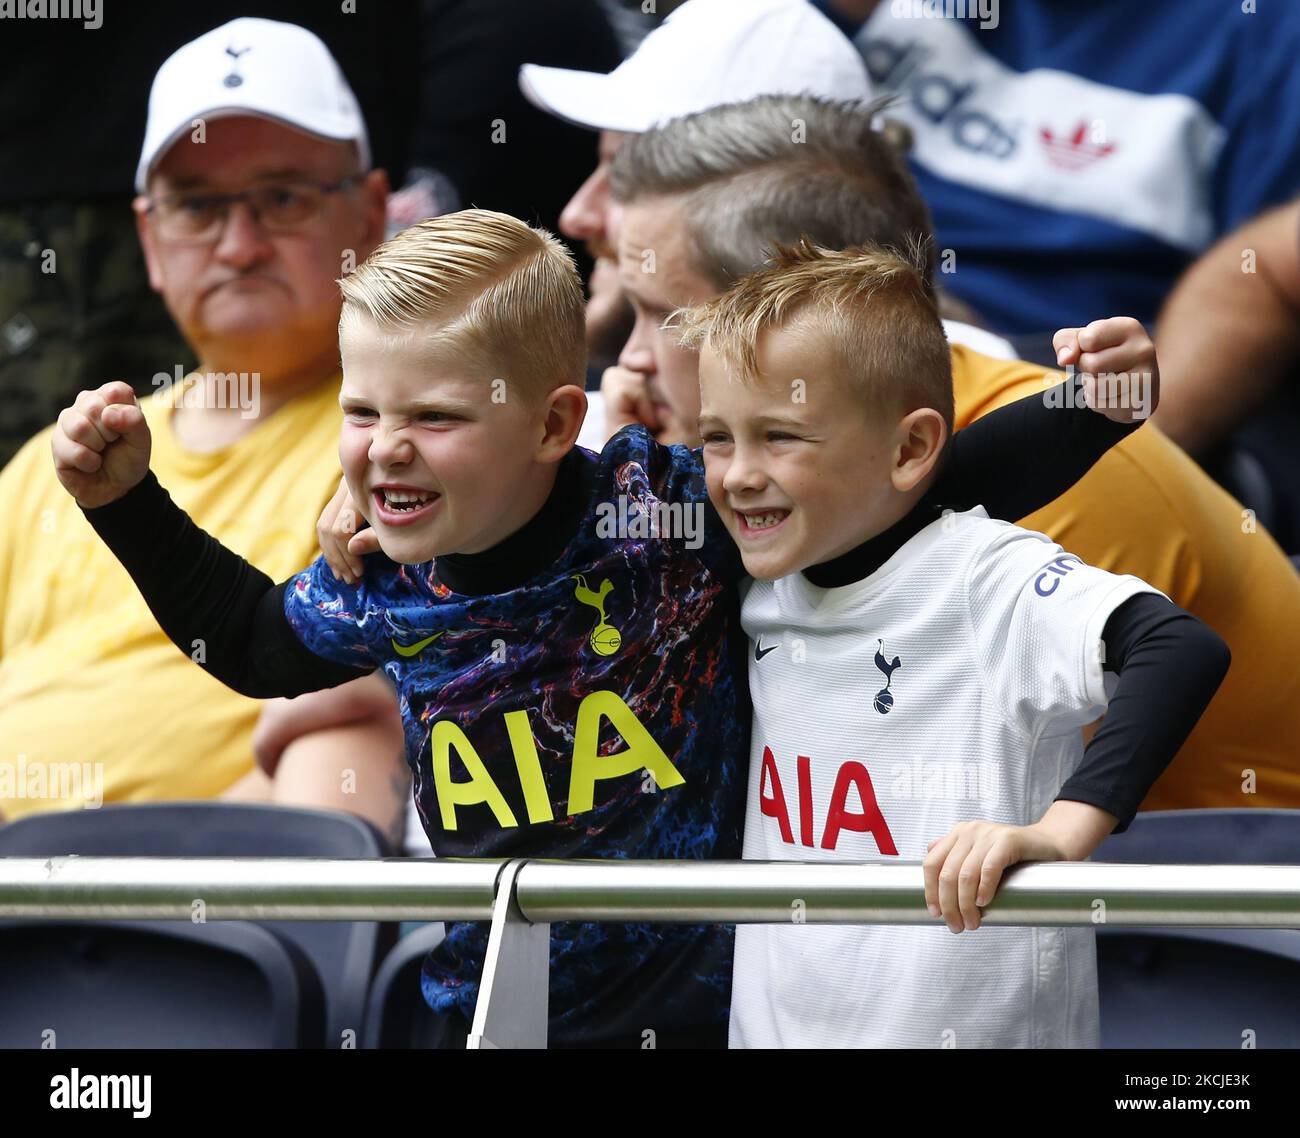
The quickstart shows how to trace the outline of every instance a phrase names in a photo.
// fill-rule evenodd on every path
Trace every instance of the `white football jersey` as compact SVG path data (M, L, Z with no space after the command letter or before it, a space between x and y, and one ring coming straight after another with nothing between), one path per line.
M754 711L744 851L747 860L830 862L921 861L930 842L966 819L1025 825L1042 818L1083 751L1080 728L1099 717L1106 705L1101 637L1108 616L1126 599L1153 587L1085 565L1044 536L989 518L980 507L932 522L867 578L846 587L818 589L801 574L749 586L741 617L750 640L749 675ZM937 918L933 926L745 925L737 928L730 1033L732 1047L1095 1047L1098 1039L1095 945L1092 928L982 928L953 935Z

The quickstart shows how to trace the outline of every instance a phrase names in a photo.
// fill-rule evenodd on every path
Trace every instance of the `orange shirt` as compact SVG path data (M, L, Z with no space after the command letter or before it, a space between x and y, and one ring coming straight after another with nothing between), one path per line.
M1250 806L1300 808L1300 576L1274 540L1237 501L1212 481L1190 457L1149 423L1114 447L1069 493L1019 522L1022 526L1048 534L1063 547L1102 569L1141 577L1214 629L1232 649L1232 664L1226 679L1189 739L1142 804L1144 809ZM1022 361L998 361L954 344L952 351L958 429L1004 404L1060 381L1062 375ZM1015 456L1007 455L1008 473L1015 477Z

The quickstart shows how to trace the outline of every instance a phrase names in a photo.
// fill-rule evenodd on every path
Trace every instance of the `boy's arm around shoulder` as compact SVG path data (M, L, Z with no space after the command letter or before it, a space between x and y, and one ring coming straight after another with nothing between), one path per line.
M698 560L717 578L731 585L745 577L739 551L709 498L701 449L659 442L644 426L634 424L621 429L607 442L599 457L598 492L604 499L597 507L598 513L618 502L631 513L646 509L659 512L660 536L667 538L674 551Z

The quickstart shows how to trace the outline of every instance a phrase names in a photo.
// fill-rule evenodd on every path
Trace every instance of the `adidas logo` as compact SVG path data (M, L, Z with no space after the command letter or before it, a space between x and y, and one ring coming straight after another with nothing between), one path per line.
M1116 150L1115 143L1094 143L1087 140L1087 121L1081 121L1071 137L1056 137L1048 126L1040 128L1040 142L1049 161L1056 166L1073 171L1083 170Z

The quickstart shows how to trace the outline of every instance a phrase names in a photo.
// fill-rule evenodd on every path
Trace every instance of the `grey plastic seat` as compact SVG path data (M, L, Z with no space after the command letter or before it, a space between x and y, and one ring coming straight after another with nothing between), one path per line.
M367 1006L363 1046L372 1049L426 1049L431 1047L436 1020L421 992L420 977L423 960L444 938L445 926L441 921L419 926L400 939L380 965L372 984Z
M62 921L0 921L0 1048L293 1048L318 1046L324 1028L324 996L316 971L301 952L269 930L243 921L193 925L188 922Z
M1201 809L1139 813L1127 832L1106 838L1091 857L1095 862L1165 864L1300 864L1300 810L1263 808L1255 809Z
M1108 1048L1240 1048L1248 1036L1256 1047L1300 1047L1300 930L1163 928L1121 929L1103 927L1096 930L1101 1007L1101 1045ZM1140 813L1127 833L1105 839L1092 861L1137 864L1300 864L1300 810L1256 809L1209 809Z
M0 856L46 857L74 854L85 856L379 858L393 855L375 829L353 815L253 804L206 801L196 802L106 806L98 810L71 811L28 816L0 828ZM267 921L258 924L301 952L318 974L326 1003L324 1030L312 1046L340 1047L346 1031L359 1040L369 983L378 959L396 939L396 925L370 922ZM227 922L212 922L197 929L212 928Z
M1241 1048L1246 1041L1258 1048L1300 1048L1300 933L1291 930L1185 929L1098 930L1098 966L1101 995L1101 1046L1107 1048Z

